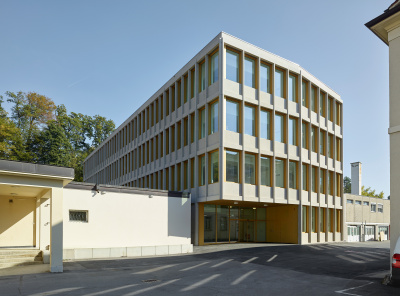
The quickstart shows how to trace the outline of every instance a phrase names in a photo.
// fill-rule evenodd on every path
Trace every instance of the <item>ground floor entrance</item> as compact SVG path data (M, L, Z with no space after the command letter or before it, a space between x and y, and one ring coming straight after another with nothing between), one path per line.
M199 204L199 244L220 243L236 243L243 242L247 243L260 242L274 242L297 243L297 227L298 223L297 219L298 215L297 210L297 206L282 205L278 206L270 206L266 205L253 207L249 206L231 205Z
M361 234L360 230L360 226L349 225L347 228L348 232L348 242L359 242L360 240L360 234Z

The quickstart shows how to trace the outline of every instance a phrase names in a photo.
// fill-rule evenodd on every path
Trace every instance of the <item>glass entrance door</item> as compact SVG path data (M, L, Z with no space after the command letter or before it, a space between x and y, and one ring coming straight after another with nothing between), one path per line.
M254 232L255 225L254 221L250 220L239 220L239 242L253 242L255 241L255 237L254 236L255 230Z

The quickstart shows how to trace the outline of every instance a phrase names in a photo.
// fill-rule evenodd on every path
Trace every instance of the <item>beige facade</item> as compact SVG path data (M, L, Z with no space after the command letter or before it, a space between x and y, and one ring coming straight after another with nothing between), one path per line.
M190 192L192 197L192 237L195 244L244 241L304 243L342 241L343 215L342 173L343 145L342 101L339 95L298 65L225 33L220 33L122 124L116 131L88 156L84 164L84 178L87 182ZM289 219L279 219L285 215Z
M346 202L346 214L345 212L347 232L345 234L345 240L350 241L382 240L390 240L390 200L365 196L350 194L343 194Z

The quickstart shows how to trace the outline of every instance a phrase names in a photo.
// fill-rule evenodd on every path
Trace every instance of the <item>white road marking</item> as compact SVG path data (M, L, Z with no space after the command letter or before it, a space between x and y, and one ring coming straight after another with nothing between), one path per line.
M70 292L75 290L82 289L82 287L75 287L73 288L66 288L54 290L46 292L43 292L35 294L30 294L30 296L43 296L56 295L61 293Z
M242 262L242 264L246 264L251 262L257 259L259 257L254 257L246 261Z
M253 273L257 271L256 270L252 270L236 279L235 281L230 284L232 285L236 285L243 281L244 280Z
M220 274L217 274L213 275L196 283L189 286L185 288L181 289L181 291L189 291L197 288L207 283L220 276Z
M213 268L218 267L222 265L231 261L233 261L233 259L228 259L228 260L218 263L210 267L212 267Z
M349 293L345 292L347 291L359 288L372 284L374 282L369 282L369 283L359 286L351 288L338 291L334 291L337 293L348 295L357 296L361 296L363 295Z
M164 286L171 284L179 280L180 279L173 279L175 280L170 280L170 281L159 284L160 285L153 286L139 290L136 291L131 293L125 294L122 296L132 296L147 292L158 288Z
M184 269L179 270L181 271L185 271L193 269L209 263L210 262L204 262L199 264L198 264L194 266L189 267Z
M274 260L278 255L276 255L272 256L269 260L268 258L267 262L270 262Z
M129 288L135 286L139 285L137 284L131 284L133 285L128 285L115 288L111 289L98 292L87 294L83 295L86 296L94 296L106 294L116 291Z
M159 267L146 270L134 273L132 274L145 274L154 272L164 269L172 267L176 265L177 264L171 264L173 265L169 265L161 266Z

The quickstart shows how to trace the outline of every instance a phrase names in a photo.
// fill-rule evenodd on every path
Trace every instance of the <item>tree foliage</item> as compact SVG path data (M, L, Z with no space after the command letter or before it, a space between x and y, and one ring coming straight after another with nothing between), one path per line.
M384 199L384 193L382 190L379 194L375 192L377 191L371 189L371 187L365 188L363 185L361 188L361 195L366 196L380 198Z
M344 184L343 185L344 193L351 193L351 180L350 178L346 176L345 178L344 176L343 182Z
M115 127L114 122L98 115L92 116L72 112L68 114L66 107L62 105L56 106L51 98L32 92L27 93L19 92L6 92L7 101L12 104L10 117L2 107L3 99L0 95L0 158L4 159L33 162L52 165L71 167L75 169L75 181L83 181L83 161L95 148L111 134Z

